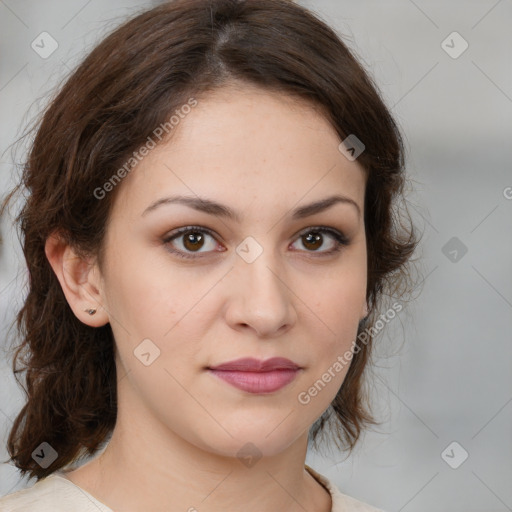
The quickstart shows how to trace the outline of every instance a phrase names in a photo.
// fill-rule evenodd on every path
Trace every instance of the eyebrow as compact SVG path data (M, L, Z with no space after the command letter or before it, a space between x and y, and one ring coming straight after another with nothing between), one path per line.
M180 204L208 214L233 220L240 223L242 218L240 214L229 207L209 199L189 196L183 196L179 195L177 196L165 197L157 200L147 207L142 214L142 217L162 206L172 204ZM338 203L347 204L354 206L360 217L361 213L359 205L352 199L348 197L339 195L334 195L323 199L300 207L292 211L292 220L298 220L322 212Z

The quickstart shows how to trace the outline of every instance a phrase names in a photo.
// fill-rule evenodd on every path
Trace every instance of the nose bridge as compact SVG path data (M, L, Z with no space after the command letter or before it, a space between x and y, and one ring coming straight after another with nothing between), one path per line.
M240 279L248 285L252 291L252 295L265 296L270 300L280 298L284 300L286 293L283 289L284 285L281 278L278 277L282 267L276 257L273 249L267 243L265 247L252 236L248 236L239 244L236 250L238 256L236 261L235 268Z
M275 251L270 247L266 247L253 237L247 237L237 246L232 288L232 298L231 311L235 312L231 320L251 326L261 334L265 331L269 333L291 323L294 318L293 313L294 309L290 299L290 293L286 285L286 281L283 270Z

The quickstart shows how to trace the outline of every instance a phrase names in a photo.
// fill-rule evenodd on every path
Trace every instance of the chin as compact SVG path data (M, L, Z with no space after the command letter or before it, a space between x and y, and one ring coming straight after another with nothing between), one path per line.
M205 432L198 446L204 450L222 456L231 458L236 457L240 459L242 463L246 460L277 456L284 451L299 438L307 433L298 431L296 421L294 430L289 429L293 422L286 428L285 424L287 420L282 423L283 417L276 421L267 421L262 429L261 423L252 425L232 427L226 424L222 424L227 431L222 430L222 433L212 436L212 432Z

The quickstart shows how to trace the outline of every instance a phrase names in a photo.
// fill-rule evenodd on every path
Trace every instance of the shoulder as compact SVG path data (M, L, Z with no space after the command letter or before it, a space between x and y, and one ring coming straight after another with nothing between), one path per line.
M332 503L332 508L331 512L384 512L384 511L340 492L338 488L327 478L306 465L308 472L328 490L331 495Z
M38 481L30 487L11 493L0 498L0 512L62 512L72 510L75 512L112 512L88 493L76 486L69 480L56 474L51 475Z

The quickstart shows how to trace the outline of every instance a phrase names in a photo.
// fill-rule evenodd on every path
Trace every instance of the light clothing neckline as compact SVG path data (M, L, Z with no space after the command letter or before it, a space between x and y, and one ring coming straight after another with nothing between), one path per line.
M98 507L103 512L114 512L114 511L101 502L86 490L76 484L66 477L64 471L57 471L46 478L56 478L67 483L82 493ZM337 489L324 477L318 473L306 464L305 468L314 479L331 494L332 506L331 512L337 510L335 507L335 497Z
M326 477L305 464L305 468L312 477L330 493L332 505L331 512L383 512L383 511L340 492L336 486ZM47 477L43 480L49 480L54 479L65 483L76 491L81 493L90 500L93 505L101 512L115 512L85 490L67 478L64 471L58 470Z

